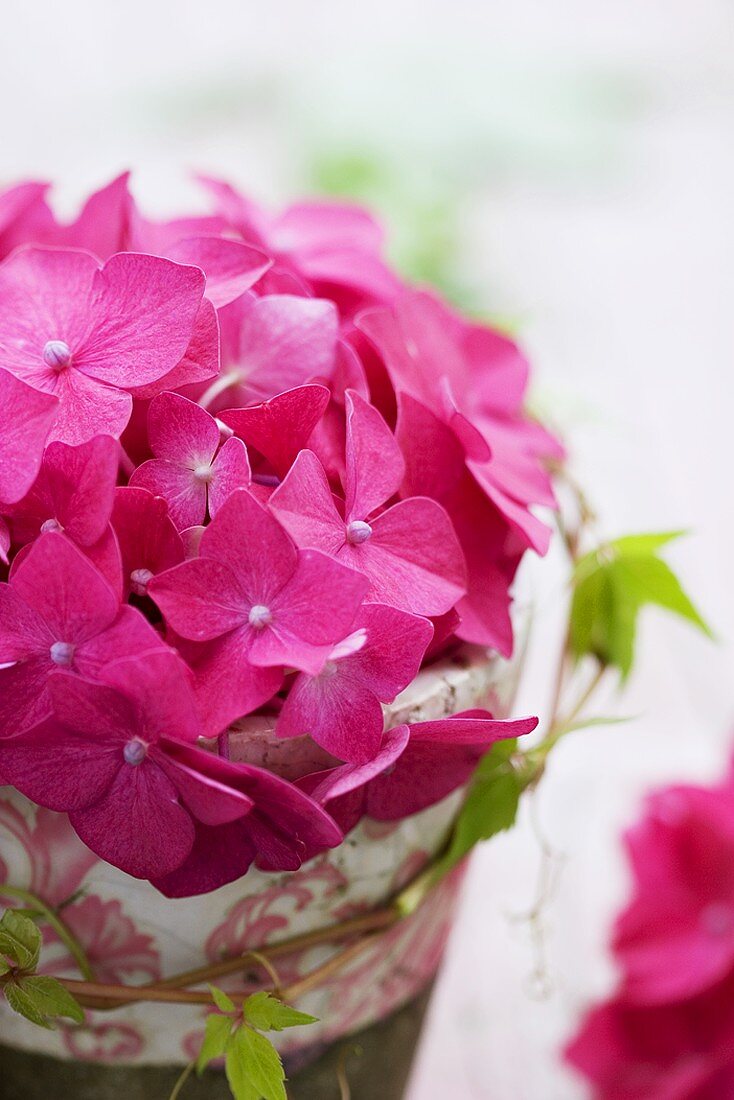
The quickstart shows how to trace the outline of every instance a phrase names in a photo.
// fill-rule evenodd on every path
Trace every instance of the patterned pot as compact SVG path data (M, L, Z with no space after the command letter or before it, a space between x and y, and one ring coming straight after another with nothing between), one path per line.
M268 874L252 869L245 878L209 894L188 899L167 900L149 884L130 877L98 859L78 839L64 816L36 807L10 788L0 788L0 883L28 889L52 906L63 906L63 918L84 947L98 981L129 984L152 981L341 921L380 906L420 871L445 840L462 794L457 792L427 810L393 825L363 820L339 848L314 859L294 873ZM413 916L390 929L324 984L304 995L297 1006L319 1018L319 1023L277 1036L289 1067L308 1060L310 1054L385 1017L417 996L430 982L440 962L456 903L461 867L429 896ZM202 1036L206 1009L199 1006L139 1004L104 1012L88 1012L86 1023L45 1031L25 1022L1 1003L0 1034L5 1046L63 1060L142 1067L184 1064L195 1054ZM485 706L497 716L507 716L514 695L520 659L509 662L467 646L457 654L426 669L388 710L389 725L441 717L475 706ZM230 758L264 761L286 775L291 761L270 729L250 720L228 733ZM338 948L324 944L277 958L281 983L290 985L329 957ZM73 961L51 928L44 927L43 969L57 976L79 977ZM235 989L257 978L244 970L220 982Z

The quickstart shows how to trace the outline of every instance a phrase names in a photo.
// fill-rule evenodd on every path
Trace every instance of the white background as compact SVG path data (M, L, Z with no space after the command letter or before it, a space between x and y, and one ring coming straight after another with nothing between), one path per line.
M305 180L310 157L342 150L380 154L411 193L456 195L466 278L479 287L489 309L519 319L537 369L539 398L568 433L576 470L600 511L605 534L686 526L693 533L669 555L721 639L716 647L679 624L650 613L644 621L639 668L624 698L603 700L604 708L639 716L630 724L578 734L559 749L533 808L525 807L521 826L477 855L414 1078L410 1100L572 1100L586 1093L559 1063L557 1052L586 1002L610 989L614 975L604 950L606 928L627 887L618 838L649 786L673 778L712 778L725 766L734 714L732 441L734 336L734 142L734 16L727 0L478 0L269 3L173 0L71 0L31 4L4 0L0 14L0 179L31 175L58 179L69 210L82 191L128 166L138 169L138 192L159 212L193 199L183 174L190 167L225 173L267 200L286 195ZM518 709L544 712L563 583L558 559L545 572L538 627ZM523 915L537 900L541 854L537 830L554 851L555 884L542 907L543 996L532 979L539 945Z

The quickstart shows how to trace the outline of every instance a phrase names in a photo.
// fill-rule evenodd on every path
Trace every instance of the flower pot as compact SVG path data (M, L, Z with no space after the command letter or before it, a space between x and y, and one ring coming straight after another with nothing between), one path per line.
M11 788L0 789L0 882L27 890L58 910L83 947L100 982L134 984L150 982L333 925L379 908L420 871L444 843L461 797L459 791L419 814L390 825L363 819L341 846L287 874L265 874L252 868L245 878L206 895L174 900L96 858L79 840L64 816L34 806ZM346 1061L353 1100L401 1096L430 985L439 964L451 923L463 868L459 867L433 891L412 915L375 936L341 968L297 999L297 1006L320 1021L275 1037L287 1068L291 1096L301 1098L339 1096L337 1073L350 1036L358 1034L363 1056ZM202 1037L206 1007L139 1003L106 1011L88 1011L84 1025L62 1025L52 1032L33 1027L2 1003L0 1007L4 1100L26 1100L69 1092L78 1100L103 1100L108 1096L165 1098L182 1066L196 1054ZM501 717L509 713L520 661L508 662L467 646L454 655L424 670L389 709L388 724L443 717L480 704ZM252 720L229 731L228 752L233 760L258 757L286 775L295 749ZM281 985L291 985L339 950L326 941L278 957L275 961ZM77 968L56 933L44 922L43 970L56 976L79 977ZM252 958L237 972L217 982L225 988L260 987L270 981ZM205 1087L192 1078L183 1096L227 1096L222 1073L207 1071ZM1 893L2 903L19 905Z

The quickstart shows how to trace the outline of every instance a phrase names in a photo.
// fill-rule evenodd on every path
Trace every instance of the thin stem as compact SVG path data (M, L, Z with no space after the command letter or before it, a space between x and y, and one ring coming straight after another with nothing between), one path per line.
M80 972L86 981L94 982L94 972L81 944L57 913L38 896L28 890L3 884L0 888L0 895L18 898L34 909L55 931L74 959Z
M184 1068L177 1080L169 1097L169 1100L177 1100L185 1084L191 1075L197 1062L191 1060Z
M240 370L234 370L222 374L211 383L199 400L199 405L204 409L208 409L218 396L229 388L242 380L242 375Z
M297 1000L312 989L318 986L327 978L341 969L349 962L360 954L380 938L381 933L373 933L363 937L331 958L298 981L277 991L279 998L289 1003Z

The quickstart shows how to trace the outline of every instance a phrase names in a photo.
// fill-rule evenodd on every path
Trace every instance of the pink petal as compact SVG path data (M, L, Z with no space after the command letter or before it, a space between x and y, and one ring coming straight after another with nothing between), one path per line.
M297 561L297 552L289 536L276 518L245 489L239 489L229 496L203 535L201 545L201 558L214 558L228 566L238 579L251 604L269 605L275 595L294 573Z
M190 854L180 867L167 875L154 875L151 883L167 898L185 898L208 893L244 876L255 858L256 850L250 838L246 835L240 822L234 822L227 826L209 827L197 823L195 841Z
M48 518L56 518L70 538L86 547L98 541L104 533L111 516L119 459L118 446L110 436L101 435L76 448L70 448L60 443L50 443L45 455L43 472L47 497L55 506Z
M183 755L175 741L168 739L160 743L155 757L156 761L169 777L176 788L180 798L194 817L205 825L212 826L227 824L244 816L253 807L253 801L241 792L208 775L207 769L209 753L196 749Z
M83 248L104 259L128 247L132 201L128 186L130 173L126 171L90 196L76 220L68 225L56 224L51 232L44 236L45 243L67 248Z
M338 319L334 305L328 301L284 295L275 295L248 302L241 321L238 367L243 372L243 382L254 399L265 399L303 384L317 377L329 377L333 368L338 328Z
M199 465L211 463L220 441L220 431L213 417L197 404L175 393L165 392L153 399L148 410L148 436L151 449L156 458L187 465L192 469Z
M44 445L58 410L58 401L54 396L34 389L4 370L0 370L0 500L10 504L22 499L31 487L40 469Z
M252 604L238 579L230 568L219 560L209 557L203 557L181 563L151 579L148 585L148 593L160 608L168 624L177 634L195 641L205 641L216 638L245 624Z
M7 524L4 519L0 516L0 561L7 565L9 561L8 556L11 544L10 533Z
M13 586L3 583L0 587L0 665L20 661L44 651L46 656L54 638L48 626L40 613L29 605Z
M194 825L190 815L179 803L176 788L156 763L145 761L140 766L120 766L116 777L105 794L92 805L70 813L70 821L80 837L98 856L134 877L145 878L169 873L182 864L191 850L194 840Z
M89 334L75 349L79 367L96 378L121 386L141 386L158 380L174 368L184 355L192 335L204 290L204 275L196 268L177 264L162 258L130 253L118 253L110 258L94 278L94 295L88 316Z
M299 674L291 688L278 719L277 732L280 737L295 737L308 734L320 745L339 759L360 763L371 760L379 750L384 724L382 708L377 696L361 682L356 672L341 668L336 663L333 673L328 666L315 678Z
M82 553L64 536L52 532L41 536L32 546L19 567L13 573L12 586L17 595L42 616L56 640L80 645L92 638L111 624L118 612L118 600L107 582Z
M183 357L174 367L161 377L146 385L131 387L136 399L147 400L164 391L178 390L186 386L195 386L209 381L219 373L220 365L219 328L216 309L208 299L203 298L196 318L192 335Z
M317 457L311 451L302 451L285 479L270 497L269 506L299 546L316 548L332 554L336 553L345 545L346 529L344 521L337 511L329 484L322 466Z
M307 446L308 441L329 403L329 392L324 386L306 385L282 393L263 403L248 408L224 410L220 415L220 419L234 430L236 434L262 454L271 464L279 476L285 476L300 450Z
M208 487L208 503L210 516L213 518L232 493L239 488L249 488L251 481L251 471L246 447L239 439L232 437L224 442L212 465L212 478Z
M97 679L102 675L109 664L124 658L135 657L138 665L150 661L152 656L165 648L165 642L142 613L135 608L123 605L108 628L77 647L73 668L86 678ZM138 695L140 688L140 677L138 681L132 694Z
M59 375L54 392L60 404L49 438L74 446L85 443L94 436L107 433L118 439L130 419L132 408L132 399L129 394L85 375L82 371L71 368Z
M319 646L332 644L348 633L368 586L366 579L360 574L316 550L300 550L298 554L298 568L273 602L274 623L308 643Z
M109 742L119 746L138 732L138 721L133 701L111 687L89 681L69 672L58 671L50 678L49 687L52 698L55 718L62 726L99 745Z
M368 575L372 583L371 595L374 600L391 604L418 615L440 615L449 610L466 592L466 569L463 554L450 520L444 509L434 500L416 497L398 503L373 521L371 537L361 545L346 545L339 558Z
M30 729L49 716L52 708L48 685L49 675L53 667L47 652L36 656L31 655L18 663L5 667L0 667L0 738L11 738ZM4 767L5 758L3 741L0 758Z
M235 300L252 287L272 265L272 260L263 252L239 241L215 236L199 236L184 238L166 249L167 256L178 263L191 265L202 269L206 276L206 295L216 308L220 308Z
M345 511L348 519L366 520L371 513L394 495L403 481L405 467L398 443L379 412L356 392L348 391L346 396L347 424L346 467L346 498Z
M384 231L369 211L355 204L332 201L309 201L290 205L273 223L274 240L277 247L301 254L305 252L320 251L328 247L357 250L369 254L377 254L384 245Z
M195 704L192 673L178 652L167 646L158 638L156 647L150 646L143 637L134 655L125 654L106 665L102 671L103 679L136 702L139 730L150 741L174 737L178 742L187 741L195 742L202 732Z
M356 653L343 661L382 702L392 702L397 694L410 684L415 679L428 646L433 636L433 627L428 620L405 612L390 606L373 603L365 605L356 621L367 633L367 643Z
M178 463L156 459L145 462L134 471L129 483L131 487L144 489L155 496L163 498L167 503L171 519L179 531L203 523L207 509L207 486L205 481L196 478L192 470Z
M202 717L205 736L216 737L233 722L257 709L275 695L281 687L283 676L281 668L261 668L250 665L247 659L247 642L245 632L235 631L201 646L190 643L184 650L187 659L194 672L197 707Z
M147 587L147 573L154 575L180 563L184 556L182 541L171 520L164 500L153 496L144 489L121 487L116 490L112 520L119 544L122 557L125 592L129 593L131 585L135 584L139 592ZM138 581L132 577L134 572Z

